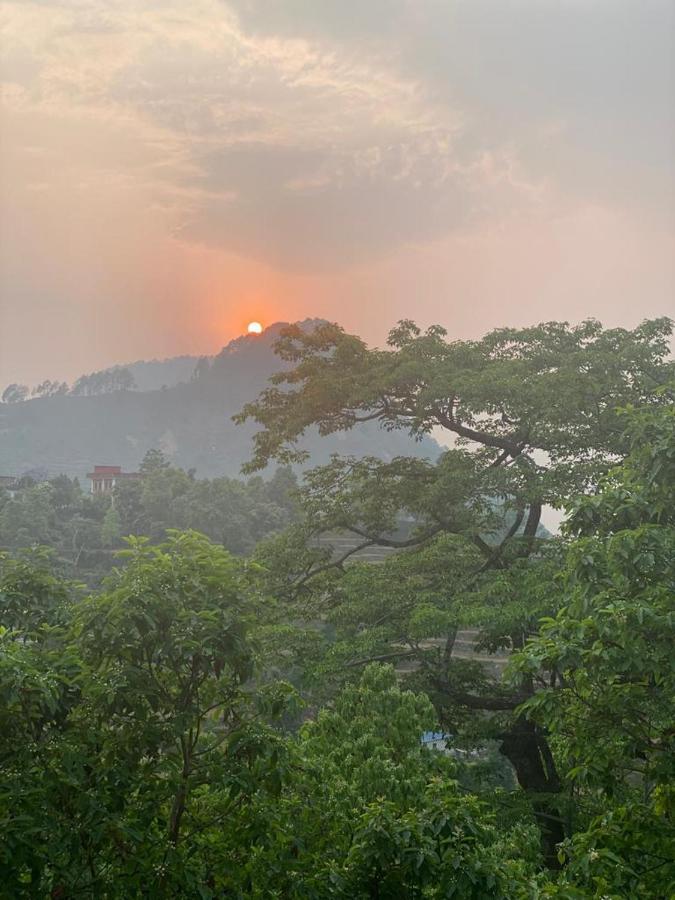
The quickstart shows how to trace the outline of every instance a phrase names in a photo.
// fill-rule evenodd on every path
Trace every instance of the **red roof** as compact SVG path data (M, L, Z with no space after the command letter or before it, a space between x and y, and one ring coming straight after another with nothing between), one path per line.
M102 466L96 465L93 472L87 473L87 477L92 480L100 480L106 478L140 478L140 473L132 473L122 472L121 466Z

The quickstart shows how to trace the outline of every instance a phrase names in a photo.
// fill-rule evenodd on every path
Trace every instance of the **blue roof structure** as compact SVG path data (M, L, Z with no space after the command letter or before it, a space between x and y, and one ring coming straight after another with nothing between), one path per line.
M444 733L440 732L434 732L428 731L423 733L420 740L422 744L430 743L443 740L446 740L450 737Z

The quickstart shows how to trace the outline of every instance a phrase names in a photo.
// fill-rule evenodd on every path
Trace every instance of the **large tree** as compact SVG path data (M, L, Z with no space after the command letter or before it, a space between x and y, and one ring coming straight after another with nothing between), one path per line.
M276 545L276 589L311 606L312 614L330 619L345 642L344 667L358 667L373 659L411 657L439 705L455 724L477 710L472 727L485 729L486 718L528 796L541 829L543 850L549 865L557 865L557 846L565 835L560 797L561 780L543 728L517 711L536 688L527 673L509 690L477 664L455 659L457 625L472 625L480 629L478 646L488 650L521 648L543 614L555 612L555 596L547 588L556 550L542 547L539 522L545 504L558 506L593 486L628 449L616 408L631 405L650 408L667 402L662 388L673 375L667 356L671 323L664 319L644 323L633 331L603 328L593 320L574 327L559 322L523 329L498 329L478 341L448 341L444 330L435 326L422 333L412 322L402 322L391 332L386 349L369 349L361 339L329 324L308 332L296 326L285 330L276 351L291 366L273 378L273 386L244 408L237 421L253 418L260 426L250 472L275 459L289 463L303 458L294 444L311 425L326 435L372 419L382 424L384 457L387 431L403 428L416 438L441 430L451 447L436 460L337 458L309 475L304 495L305 524ZM337 580L348 558L375 545L407 551L403 557L388 561L380 572L356 567ZM355 539L337 558L327 549L312 549L321 534L339 529ZM412 522L401 535L401 519Z
M259 685L251 678L256 664L255 629L262 603L248 585L243 567L223 549L194 533L173 533L165 544L151 548L145 539L131 539L125 567L114 573L105 591L84 599L49 573L45 560L0 558L0 727L0 818L4 836L0 853L1 894L8 897L140 897L209 896L214 850L221 827L250 793L277 789L279 736L266 726L293 692L282 684Z
M675 669L673 654L675 641L675 409L630 413L627 417L633 448L627 460L604 479L597 494L579 499L565 526L571 538L563 575L558 584L562 605L556 616L544 622L539 635L518 654L513 664L539 684L536 694L527 702L527 714L549 730L565 757L567 782L574 795L579 828L564 850L569 860L566 879L571 884L593 885L600 895L640 897L672 896L675 889Z

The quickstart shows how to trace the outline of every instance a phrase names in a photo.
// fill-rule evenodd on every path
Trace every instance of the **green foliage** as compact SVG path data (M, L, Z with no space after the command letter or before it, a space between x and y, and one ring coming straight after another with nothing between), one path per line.
M53 498L51 486L43 482L28 488L19 498L7 499L0 511L0 533L5 540L16 541L16 546L27 546L34 543L50 544L51 528L53 521Z
M284 710L293 693L282 685L258 689L253 680L256 646L250 633L261 604L248 587L239 566L226 551L194 533L175 533L161 546L151 547L142 539L131 540L126 567L115 574L105 592L79 601L41 566L4 559L1 596L15 626L1 635L0 688L3 704L0 750L0 816L4 826L0 873L7 896L72 895L119 897L209 894L210 862L204 848L222 821L252 791L278 790L282 742L266 723ZM44 601L44 622L30 611Z
M104 547L111 548L118 545L121 537L121 525L119 513L114 505L111 505L105 514L101 527L101 542Z
M391 333L389 350L373 351L333 326L289 331L280 346L290 368L249 412L263 424L255 462L294 457L293 442L308 427L340 431L367 417L420 436L439 424L459 440L436 463L409 457L338 457L309 475L297 502L292 472L282 469L268 482L199 481L152 450L142 464L142 479L122 483L113 500L83 496L78 484L62 477L0 497L0 540L55 543L56 557L43 549L0 558L0 894L11 897L391 898L476 898L594 900L668 897L675 892L673 597L675 593L675 420L665 358L668 323L660 320L632 331L604 331L595 322L492 332L481 341L448 343L438 327L423 335L407 321ZM67 545L83 556L88 541L114 549L124 532L133 532L103 586L88 596L50 570ZM569 504L562 536L553 540L538 526L543 503ZM213 389L229 362L227 355L200 371L199 389ZM421 733L440 728L448 737L448 753L422 746ZM246 553L256 546L253 560L237 559L224 548ZM507 677L501 677L505 652L512 655Z
M73 575L89 577L92 569L98 567L95 552L102 544L101 530L108 506L106 499L83 493L77 480L59 476L49 482L34 483L29 479L24 479L13 497L0 495L0 546L12 550L41 544L54 548L54 557Z
M160 472L170 468L170 464L163 452L160 450L153 448L146 452L141 463L139 470L143 475L148 475L154 472Z
M260 478L251 479L246 483L232 479L199 480L182 470L169 466L163 458L147 454L141 469L145 477L140 481L121 484L116 496L116 505L120 515L122 533L145 534L159 540L168 528L197 529L237 554L250 552L259 540L289 524L295 516L294 490L296 481L290 472L280 471L267 481Z
M314 722L306 723L293 746L293 763L278 797L244 813L236 831L255 819L265 824L225 884L233 891L236 883L239 896L256 897L323 898L507 897L517 880L526 881L536 855L531 832L497 831L489 811L474 797L463 793L454 779L455 764L446 756L421 746L421 732L435 723L433 707L425 696L401 689L392 667L370 665L356 684L348 686L336 697L334 708L321 711Z
M24 639L37 640L42 627L57 624L67 613L71 599L72 587L53 575L51 568L51 557L48 550L43 548L23 553L13 558L6 554L0 554L0 625L8 632L17 633Z
M4 838L0 864L3 889L8 896L134 896L349 897L381 897L511 896L511 885L532 875L535 855L531 832L497 828L489 810L457 785L453 760L420 745L421 732L435 725L435 712L427 696L402 689L392 667L371 666L293 739L270 727L293 701L294 692L282 683L253 677L262 660L256 635L267 604L253 592L242 565L201 535L176 532L160 547L132 538L124 562L102 593L82 599L47 571L43 557L27 562L3 559L2 590L8 622L14 609L14 628L0 635L0 726L0 814ZM39 599L45 617L36 619L30 611Z
M272 379L288 388L267 390L256 403L247 405L239 418L254 417L264 428L255 438L256 452L252 466L265 465L270 457L292 458L292 444L310 424L317 424L323 434L352 428L362 417L374 418L390 429L405 428L417 437L440 425L464 440L481 443L492 461L505 452L515 459L535 448L549 455L544 498L558 500L562 482L580 489L598 470L605 456L614 454L621 429L615 418L615 407L631 402L638 404L655 398L655 390L667 380L672 367L665 363L671 324L667 318L644 323L632 332L621 329L605 330L593 319L574 327L555 322L524 329L497 329L478 341L445 341L445 330L435 326L422 335L413 322L403 322L390 333L388 350L368 350L363 342L334 325L319 326L311 333L295 326L286 329L278 345L279 354L295 366ZM574 462L574 475L568 470Z
M550 687L539 690L526 704L527 713L545 724L558 741L583 817L578 832L563 850L569 858L566 881L592 887L598 896L666 896L675 889L675 810L672 786L675 779L675 746L673 649L675 638L675 415L672 409L629 414L632 452L623 465L611 472L595 494L578 501L566 526L572 538L563 585L564 602L556 617L545 621L538 637L531 641L515 662L519 669L537 677L543 672Z
M593 488L631 448L618 407L632 405L650 412L668 407L673 365L667 358L672 322L665 319L644 323L634 330L604 329L592 319L572 328L567 323L546 323L526 329L497 329L478 341L448 341L444 330L435 326L423 333L407 320L391 332L386 350L372 349L335 325L320 325L313 331L290 327L282 334L277 350L288 366L256 402L246 405L236 421L254 420L259 426L249 471L268 465L270 459L290 461L304 458L297 442L308 428L316 426L323 435L350 430L362 421L377 421L386 432L405 431L418 439L440 427L455 444L434 463L411 458L338 457L308 475L301 497L305 542L317 546L325 534L351 535L352 545L342 553L296 552L300 534L280 540L270 555L270 577L299 614L311 613L335 628L322 669L339 683L347 672L372 660L405 660L415 684L428 690L442 718L468 742L493 737L512 765L541 829L542 850L549 867L559 866L557 848L569 829L568 802L558 768L567 757L548 742L546 729L517 710L528 697L537 702L537 681L529 669L519 671L510 686L501 682L499 669L454 653L458 628L471 627L479 632L473 650L490 653L517 650L538 631L540 618L555 616L562 601L557 575L563 554L562 541L548 542L539 525L544 504L560 507ZM376 573L367 566L347 565L357 553L376 546L401 550L400 556L386 559ZM648 567L657 550L645 543L640 565ZM629 569L638 557L626 550Z
M146 535L159 542L170 528L194 529L206 534L233 552L241 554L251 551L260 540L284 528L297 514L293 494L297 483L289 470L280 469L267 480L257 477L244 482L233 479L200 480L170 465L158 450L147 453L142 465L143 480L120 481L113 499L84 493L77 480L62 476L37 484L28 482L11 497L0 490L0 547L14 549L42 544L53 547L57 558L67 573L97 585L114 564L113 552L122 547L122 537L126 535Z

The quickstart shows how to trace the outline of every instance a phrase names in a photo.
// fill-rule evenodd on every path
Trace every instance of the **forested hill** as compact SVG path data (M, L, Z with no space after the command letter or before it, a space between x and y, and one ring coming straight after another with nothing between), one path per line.
M165 359L141 360L125 365L124 368L130 371L137 390L146 391L158 390L164 387L171 387L179 383L190 381L199 357L186 355Z
M83 477L93 464L118 464L128 471L135 471L148 448L160 448L175 466L195 469L200 477L235 476L251 451L252 425L235 426L230 418L267 386L269 376L283 366L271 348L283 325L270 326L261 336L243 336L229 343L217 356L200 362L197 377L157 390L124 390L92 396L56 395L0 405L0 474L19 475L38 469L50 473ZM379 456L386 459L400 454L435 457L440 449L431 438L418 443L400 433L386 433L370 422L355 430L320 439L316 433L306 436L303 446L310 451L312 465L327 461L331 453ZM162 378L161 366L174 373L171 359L153 365L153 377Z

